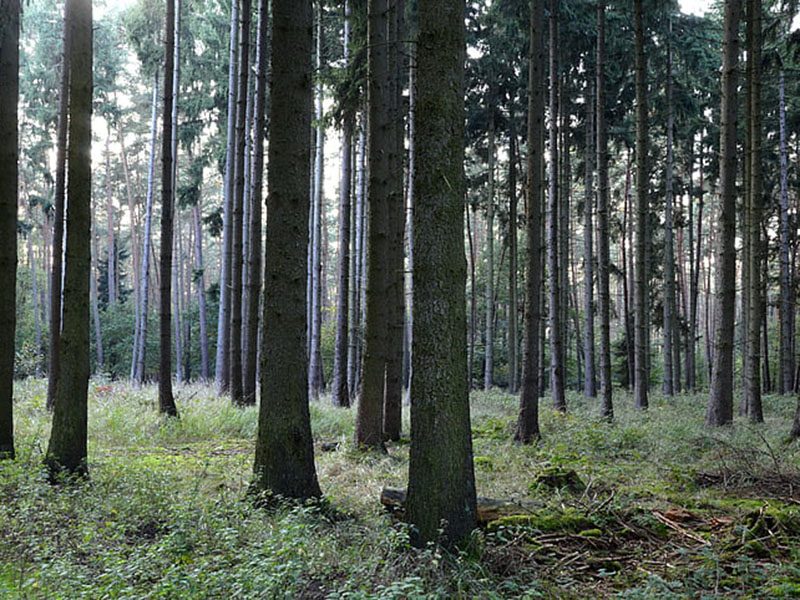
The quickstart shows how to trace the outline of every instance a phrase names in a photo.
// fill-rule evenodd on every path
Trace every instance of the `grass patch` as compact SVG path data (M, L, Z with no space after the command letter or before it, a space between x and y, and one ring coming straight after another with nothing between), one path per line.
M361 454L352 449L354 409L332 409L325 397L311 405L312 427L318 451L325 443L336 450L316 453L318 478L328 501L346 518L333 521L318 506L288 507L265 513L244 500L251 473L258 414L256 408L238 409L202 385L176 387L181 420L170 421L157 415L155 387L132 388L117 382L92 382L89 409L89 483L51 487L40 466L49 435L49 417L44 407L46 381L26 380L16 386L15 423L19 460L0 464L0 598L50 599L251 598L323 599L578 598L796 597L800 586L800 498L795 482L800 473L798 447L783 444L793 414L795 398L766 397L767 424L757 427L739 421L731 428L710 431L702 425L705 396L652 397L648 412L634 412L628 395L617 393L614 424L601 420L597 402L569 393L567 415L553 411L544 399L541 404L542 442L526 448L511 443L518 401L500 391L476 392L472 398L472 425L478 495L542 507L529 515L507 518L476 534L476 552L453 556L433 547L411 549L406 528L391 521L377 500L382 487L406 487L408 442L389 444L387 455ZM574 473L581 486L550 481L554 474Z

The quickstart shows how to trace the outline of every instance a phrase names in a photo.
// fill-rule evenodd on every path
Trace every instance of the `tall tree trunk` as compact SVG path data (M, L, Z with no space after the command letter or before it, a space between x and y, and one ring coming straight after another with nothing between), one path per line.
M348 373L348 386L351 400L355 395L359 384L361 353L362 322L361 318L362 310L361 294L362 288L362 269L364 210L364 177L365 137L362 129L357 135L356 155L354 160L355 166L355 188L353 212L353 234L352 289L350 325L347 369Z
M182 333L183 329L183 291L182 264L184 260L181 237L180 213L176 210L177 220L173 240L173 263L171 272L172 284L172 295L173 307L172 311L174 344L175 348L175 372L177 382L182 383L188 380L184 370L185 352Z
M699 156L699 171L698 200L696 246L690 293L690 308L689 321L690 341L689 346L690 356L688 360L689 367L687 375L688 388L694 392L698 387L697 381L695 352L698 335L698 305L700 286L700 273L703 247L702 243L703 225L704 191L705 180L703 175L704 161L703 147L701 142Z
M369 196L369 243L368 247L365 334L365 341L355 438L356 447L383 449L383 408L386 359L387 311L386 277L389 228L388 219L389 181L391 166L388 161L390 146L388 131L391 126L389 111L389 71L387 29L388 0L370 0L369 9Z
M186 352L183 342L182 330L183 314L183 279L182 272L183 256L180 226L180 220L178 217L178 231L173 244L173 250L177 252L178 259L173 266L174 325L176 377L179 382L188 381L188 376L184 369L184 361ZM177 187L178 126L178 107L180 75L180 0L174 0L175 5L173 57L172 114L172 129L170 139L172 161L171 174L174 206L174 194Z
M175 37L175 0L167 0L166 9L166 34L165 57L164 94L162 140L162 200L160 262L160 301L159 312L160 348L158 393L159 399L159 412L175 418L178 414L172 390L171 287L174 206L172 138L172 123L174 53Z
M544 37L544 0L530 0L530 40L529 53L528 128L527 132L528 146L526 165L527 177L527 200L525 220L527 244L525 255L525 304L523 345L522 382L519 410L514 438L519 443L529 444L540 437L538 414L541 378L540 373L541 356L540 351L541 311L541 258L541 209L543 193L544 141L544 66L545 62Z
M143 384L145 367L148 305L148 281L151 246L151 236L153 205L155 190L155 154L156 150L158 103L158 70L155 72L153 86L150 151L149 158L147 196L145 214L145 223L142 254L141 289L140 297L141 305L135 333L134 349L131 373L132 379L139 385Z
M485 330L484 390L490 390L493 385L494 357L494 197L495 179L494 175L495 163L495 127L493 90L489 90L488 112L488 195L486 219L486 284L485 291L486 295Z
M408 106L408 169L406 205L406 241L407 247L406 292L406 369L406 404L411 405L411 381L413 377L413 326L414 320L413 293L414 249L414 216L416 154L414 145L416 109L416 61L415 48L413 44L409 50L410 54L408 68L409 95ZM471 387L471 361L467 363L467 383ZM464 215L468 215L468 207Z
M593 179L595 154L594 141L594 108L595 102L594 83L590 77L587 84L586 123L584 220L583 236L584 286L584 360L585 364L583 385L584 393L587 397L597 397L595 370L594 289L594 256L593 243L594 231L593 227L594 183Z
M61 471L79 476L88 474L87 457L87 405L89 369L89 292L91 273L91 148L92 72L92 4L87 0L68 0L65 9L65 24L70 28L69 83L68 183L67 192L69 206L66 217L66 242L63 314L63 326L60 338L60 372L57 384L51 433L44 461L53 479ZM12 132L3 139L13 141Z
M247 303L246 341L243 390L245 403L252 405L256 403L256 381L257 375L259 316L259 302L261 291L262 216L264 153L264 139L266 131L267 89L267 75L269 64L269 6L267 0L259 0L257 34L257 52L256 59L257 69L254 105L255 119L253 135L254 148L252 162L252 173L250 199L248 271L246 299Z
M322 374L321 343L322 309L322 280L323 275L322 262L322 222L324 218L324 149L325 137L323 99L323 87L321 81L315 85L315 125L316 139L314 165L313 203L312 207L310 253L310 285L309 322L310 328L309 397L316 400L324 390L324 384ZM316 53L317 71L322 68L323 36L323 10L319 8L317 20Z
M96 220L95 215L94 203L92 203L90 210L90 271L89 290L95 342L96 362L96 368L98 373L102 373L104 368L104 358L98 296L98 290L97 279L99 275L97 265L98 264L97 253L98 240L94 224Z
M761 369L761 331L763 306L761 277L763 245L762 234L762 193L763 188L761 162L761 55L762 4L760 0L748 0L747 9L747 18L752 24L752 38L748 40L748 49L747 56L748 64L752 62L752 70L748 92L750 99L748 125L750 136L749 170L750 178L747 202L750 250L749 261L749 289L745 292L749 297L749 328L747 340L746 385L745 392L748 418L753 422L759 423L763 422L760 373Z
M605 110L605 57L606 53L605 30L605 0L599 0L597 7L596 97L597 165L598 187L597 201L598 227L598 287L600 346L600 384L601 412L604 418L609 420L613 419L612 382L611 377L610 312L609 274L610 270L608 143Z
M518 325L517 321L518 303L518 286L517 282L518 268L517 260L518 256L518 215L517 192L517 145L516 120L513 108L511 106L509 117L509 161L508 165L509 221L509 293L508 340L509 393L516 394L519 390L518 339Z
M779 394L790 394L794 387L794 350L792 342L792 321L791 316L794 310L794 301L790 275L789 244L788 171L785 90L785 73L781 69L779 77L779 124L780 146L780 218L779 222L780 238L780 356Z
M4 142L0 146L0 339L5 340L6 348L0 355L0 460L15 458L13 418L14 345L16 326L17 219L18 209L19 136L18 132L19 70L20 0L0 0L0 12L3 16L0 26L0 80L4 81L0 89L0 136ZM53 295L57 295L61 285L59 276L58 287L53 286ZM68 64L65 55L64 65Z
M464 156L464 2L460 0L424 1L419 6L418 83L418 115L415 146L418 156L416 177L414 303L417 308L415 319L411 416L413 433L410 451L408 495L406 514L412 526L412 544L423 547L434 539L451 547L464 541L476 525L476 502L466 372L465 264L463 232L464 190L463 160Z
M636 122L636 183L635 188L636 206L634 280L634 337L635 353L634 403L637 409L646 409L648 405L648 347L647 343L649 322L647 311L647 226L648 211L647 132L647 103L646 64L644 49L643 0L634 0L635 68Z
M677 375L677 364L673 362L674 356L673 346L677 347L678 343L676 309L674 238L673 207L674 200L673 185L674 155L674 121L672 99L672 49L670 40L667 45L666 87L667 120L666 127L665 220L663 309L664 359L664 383L663 390L665 395L672 396L680 385ZM670 36L672 26L670 21Z
M139 231L136 218L136 199L134 193L129 163L124 138L124 133L121 120L117 121L117 140L120 146L121 161L124 175L126 198L129 212L132 262L134 297L135 320L138 320L140 307L140 285L141 255Z
M107 283L108 303L109 307L117 303L116 251L115 247L114 214L111 179L110 140L110 125L109 127L105 142L105 153L106 223L107 229L106 234L107 244Z
M563 326L561 320L562 312L560 302L561 298L559 280L560 267L559 252L559 197L558 114L558 82L560 81L558 59L558 5L556 0L549 0L549 22L550 44L549 62L550 78L549 103L550 107L549 146L550 164L549 179L547 251L549 286L550 368L550 389L554 407L562 412L566 410L564 383L564 366L562 362L564 337Z
M24 201L25 207L26 219L31 227L27 235L28 266L30 271L31 281L31 293L33 308L35 339L35 354L36 358L35 369L36 378L41 377L41 354L43 349L42 342L42 334L40 316L37 274L33 241L34 226L33 216L30 207L30 198Z
M741 0L729 0L725 5L723 51L720 158L720 208L718 218L718 255L716 263L716 289L717 299L711 386L705 422L711 426L719 426L731 423L733 416L733 356L736 283L735 278L735 226L736 194L735 184L736 176L736 73L738 65L738 28L741 10Z
M54 202L53 254L50 275L50 330L49 353L49 373L46 405L48 410L52 410L54 406L56 387L60 371L59 357L60 337L62 322L64 220L66 183L66 167L69 97L69 28L65 21L63 36L62 58L59 93L59 106L57 132ZM12 12L20 8L12 3L9 7ZM14 20L11 20L9 26L14 27ZM14 90L9 85L9 94Z
M239 30L239 0L232 0L231 5L228 86L227 117L227 134L226 161L224 185L222 253L219 288L220 292L219 303L215 368L215 380L218 393L222 394L229 390L230 376L231 300L233 237L233 210L235 175L236 124L237 112L237 68L239 57L239 44L238 40Z
M261 398L255 456L253 490L301 499L321 496L315 469L308 400L306 338L306 273L310 184L309 177L310 159L309 136L312 107L312 5L310 0L272 0L273 34L271 43L270 142L268 149L268 185L267 212L269 216L265 245L264 302L262 323Z

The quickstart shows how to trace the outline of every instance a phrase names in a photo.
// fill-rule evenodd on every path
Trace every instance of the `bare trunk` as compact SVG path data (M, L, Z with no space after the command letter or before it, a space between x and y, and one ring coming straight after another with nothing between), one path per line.
M488 197L486 221L486 276L485 301L486 305L485 322L485 335L484 390L490 390L493 385L494 357L494 189L495 185L494 170L495 139L494 102L491 96L493 92L490 89L490 99L488 103L489 118L488 131Z
M584 377L583 384L584 394L588 397L595 397L597 393L595 370L594 292L594 260L593 239L594 235L593 222L594 192L594 160L595 156L594 139L594 83L590 77L588 84L586 110L585 180L583 243L584 281Z
M509 117L509 169L508 180L509 202L509 293L508 326L508 356L509 378L509 393L516 394L519 390L518 335L517 313L518 309L518 290L517 283L518 267L517 262L518 244L517 167L517 139L515 117L512 106Z
M678 364L674 362L674 350L678 345L676 309L674 238L673 207L674 200L673 185L674 153L674 121L672 101L672 51L670 42L667 48L666 98L667 108L666 140L665 224L663 326L664 340L664 393L669 396L673 395L678 389L680 385L677 375ZM670 35L672 26L670 21Z
M201 374L203 382L208 382L210 378L210 370L208 340L207 315L205 285L205 264L203 258L203 249L201 215L201 208L199 203L192 207L192 216L195 233L194 239L195 247L195 260L196 284L198 301L201 362Z
M790 394L794 387L794 350L792 342L792 321L791 316L794 310L794 301L790 275L789 241L788 169L785 91L785 75L781 69L779 83L779 118L780 152L780 292L780 357L779 394Z

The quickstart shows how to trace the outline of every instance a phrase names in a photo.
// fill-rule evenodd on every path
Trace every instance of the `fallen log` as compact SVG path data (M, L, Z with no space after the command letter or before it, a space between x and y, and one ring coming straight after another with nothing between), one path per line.
M477 516L480 526L507 516L531 514L542 508L541 504L528 501L504 500L493 499L484 497L477 497ZM381 491L380 502L394 517L401 519L404 511L407 493L405 489L385 488Z

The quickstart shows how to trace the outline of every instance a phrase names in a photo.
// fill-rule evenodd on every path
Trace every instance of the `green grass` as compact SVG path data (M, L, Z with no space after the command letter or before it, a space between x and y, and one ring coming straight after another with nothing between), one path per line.
M800 508L788 484L800 480L800 454L796 445L785 445L796 399L770 396L765 399L766 424L757 427L740 420L732 427L713 431L702 426L705 396L652 397L649 411L633 412L630 398L620 391L615 398L616 422L609 424L599 418L597 403L574 393L568 396L569 413L563 416L541 403L542 442L524 448L511 443L518 400L499 391L474 393L471 401L478 495L529 502L542 508L529 518L508 519L487 531L477 532L474 553L450 555L435 547L411 549L404 526L392 523L377 501L382 487L404 487L407 475L408 440L390 445L388 455L358 454L351 446L355 409L332 409L325 398L310 406L315 442L341 441L339 452L316 452L318 477L327 501L348 518L332 520L318 506L288 507L268 512L253 507L244 497L251 473L258 409L237 409L202 385L176 388L181 420L166 421L156 413L156 390L103 381L90 385L89 444L90 482L50 487L40 467L49 434L49 417L44 408L46 381L28 379L16 385L15 422L18 461L0 463L0 598L35 600L71 599L230 598L380 599L431 598L761 598L800 597ZM574 469L586 490L554 489L534 483L538 473ZM691 519L678 522L677 508L689 512ZM591 528L559 525L581 521Z

